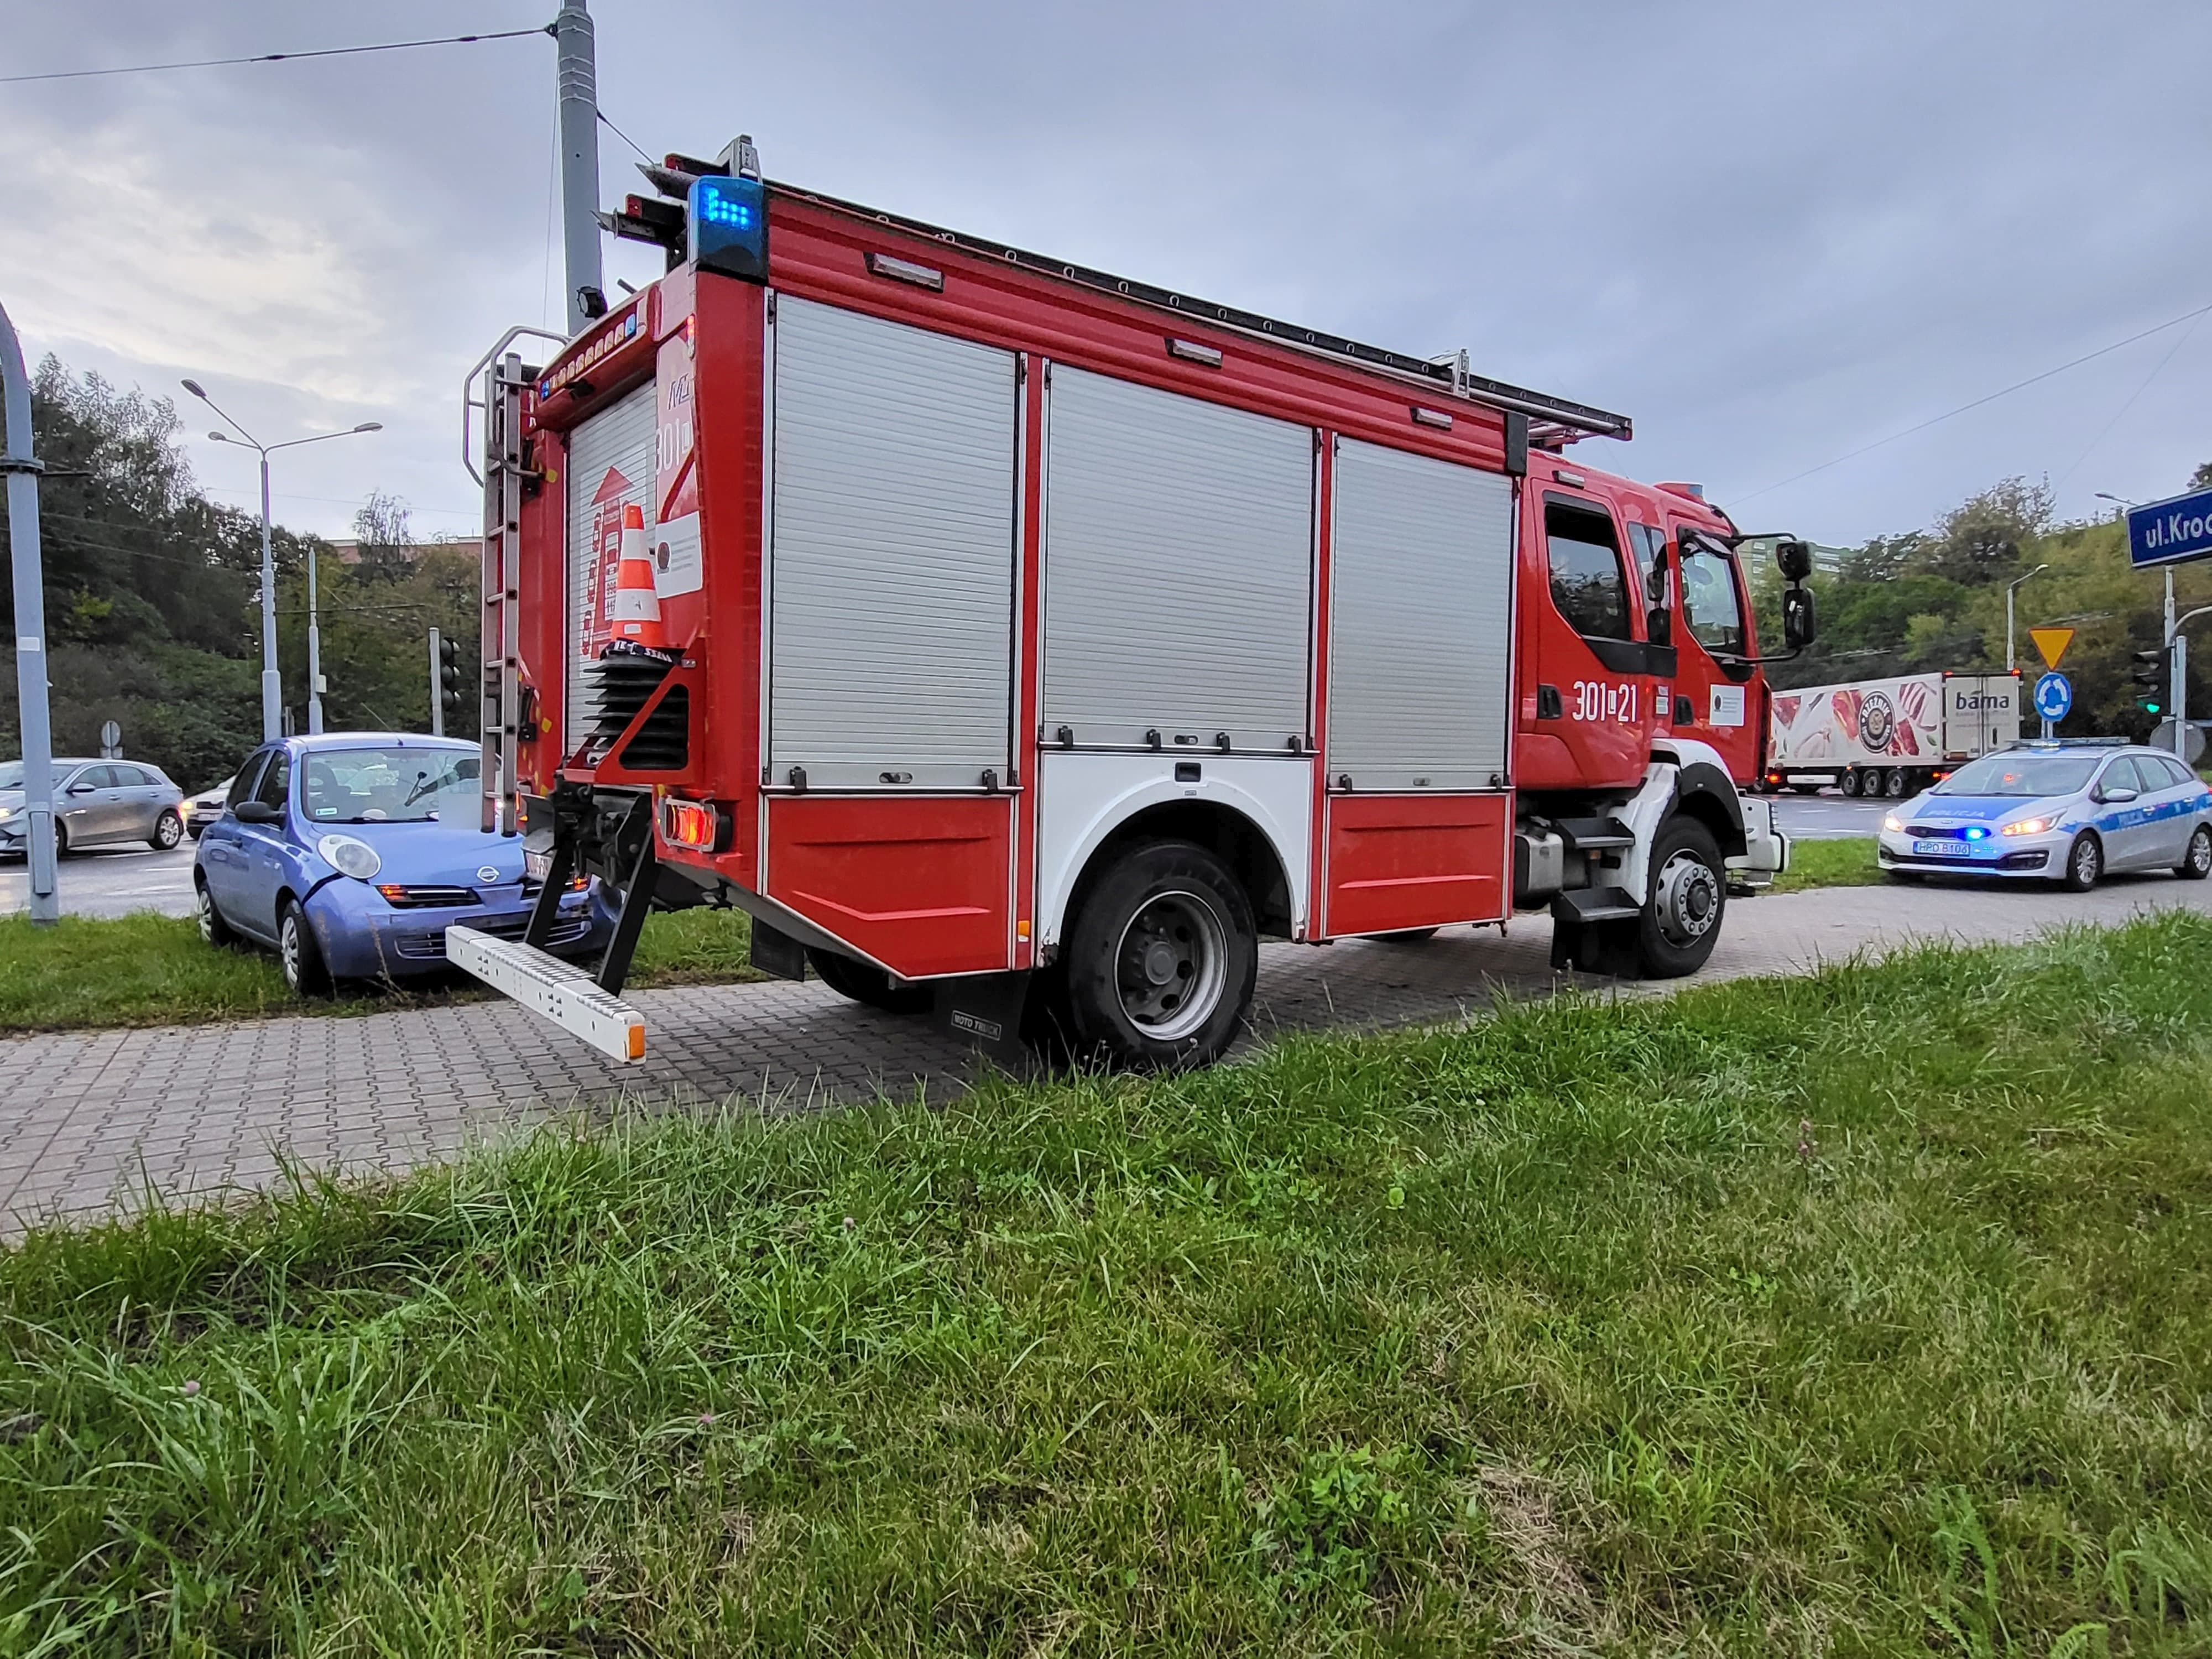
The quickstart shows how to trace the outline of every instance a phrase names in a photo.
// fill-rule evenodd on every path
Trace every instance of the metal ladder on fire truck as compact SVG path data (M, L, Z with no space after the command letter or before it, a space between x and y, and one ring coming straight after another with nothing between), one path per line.
M464 384L463 462L483 490L484 509L482 566L480 828L487 834L515 836L521 711L519 604L520 514L527 471L523 441L523 402L534 376L509 347L526 335L566 345L566 337L530 325L516 325L471 368ZM639 1012L601 988L590 972L522 940L504 939L457 925L447 932L447 959L619 1061L632 1064L645 1055L644 1021ZM483 424L481 472L470 445L470 410L480 412Z

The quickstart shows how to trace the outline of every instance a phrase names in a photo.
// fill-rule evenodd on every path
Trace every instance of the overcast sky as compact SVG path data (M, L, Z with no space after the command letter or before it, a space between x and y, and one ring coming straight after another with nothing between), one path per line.
M2167 330L1912 437L1775 489L1781 480L2212 301L2212 191L2207 191L2212 9L2199 0L1910 3L1206 4L1203 0L921 7L893 0L593 0L603 112L647 150L713 155L738 130L754 134L771 176L1416 354L1468 348L1478 372L1632 414L1638 437L1576 452L1641 477L1701 479L1748 529L1788 527L1831 544L1922 526L1968 492L2008 473L2049 477L2068 515L2174 492L2212 452L2212 319ZM191 375L266 441L380 419L386 429L280 457L278 514L299 527L340 532L372 487L406 498L420 532L473 530L476 497L457 456L459 376L508 322L558 323L562 285L553 216L553 44L536 38L383 55L0 88L0 291L27 349L165 395ZM283 0L0 0L0 74L249 53L542 24L556 0L387 0L340 8ZM195 468L221 499L252 501L251 454L204 442L205 411L186 407ZM607 198L640 184L623 142L601 131ZM608 277L649 274L658 255L610 244Z

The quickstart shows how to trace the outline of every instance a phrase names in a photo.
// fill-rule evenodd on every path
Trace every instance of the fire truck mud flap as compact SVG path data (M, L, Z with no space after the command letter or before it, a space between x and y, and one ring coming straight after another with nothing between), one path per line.
M646 1043L645 1022L639 1011L600 988L587 970L520 942L501 939L461 925L447 929L447 951L452 963L620 1063L629 1064L643 1060Z
M1024 1015L1034 975L1027 970L1002 973L966 975L936 981L933 1024L957 1041L966 1043L1005 1068L1018 1071L1028 1066L1032 1052L1024 1036Z

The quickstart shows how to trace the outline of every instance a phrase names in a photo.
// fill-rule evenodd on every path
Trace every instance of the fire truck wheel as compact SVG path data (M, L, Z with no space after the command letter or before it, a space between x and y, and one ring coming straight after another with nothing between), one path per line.
M1679 813L1662 826L1653 846L1649 866L1650 894L1638 922L1639 961L1646 978L1674 978L1693 973L1707 961L1720 934L1726 899L1725 865L1711 832L1697 819Z
M1256 930L1249 898L1234 876L1214 854L1194 843L1172 840L1138 846L1123 855L1091 888L1068 933L1065 956L1069 1014L1080 1057L1150 1070L1210 1064L1229 1046L1249 1005L1256 976Z
M896 985L884 970L831 951L809 948L808 960L817 976L840 995L887 1012L908 1015L929 1012L935 995L929 987L915 984Z

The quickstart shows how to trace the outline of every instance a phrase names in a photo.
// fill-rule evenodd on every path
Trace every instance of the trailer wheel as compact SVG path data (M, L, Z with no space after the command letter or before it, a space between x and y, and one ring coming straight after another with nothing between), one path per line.
M1888 774L1886 782L1886 793L1889 799L1902 799L1909 793L1918 793L1916 776L1905 769L1894 769Z
M890 1013L905 1015L927 1012L933 1006L935 994L926 985L895 984L884 970L826 950L809 948L807 959L818 978L843 997Z
M1638 955L1644 977L1674 978L1693 973L1708 960L1719 937L1725 908L1726 878L1724 862L1712 833L1697 819L1678 813L1662 826L1652 848L1649 867L1649 895L1637 924Z
M1211 852L1190 842L1163 841L1138 846L1126 854L1093 885L1068 932L1066 953L1067 1011L1079 1057L1151 1069L1203 1066L1226 1049L1249 1008L1256 976L1256 930L1249 900L1228 867Z
M1861 794L1862 775L1856 769L1843 772L1838 780L1839 791L1846 798L1856 798Z

